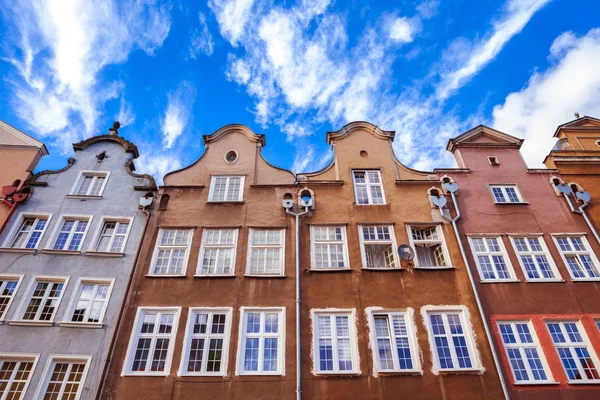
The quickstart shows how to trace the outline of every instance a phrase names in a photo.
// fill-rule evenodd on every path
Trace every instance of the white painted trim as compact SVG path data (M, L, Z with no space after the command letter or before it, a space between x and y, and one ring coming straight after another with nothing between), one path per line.
M348 249L348 239L347 234L346 225L340 225L333 224L329 225L310 225L310 239L311 247L310 245L311 266L311 270L324 271L334 271L347 270L351 269L349 254ZM345 268L336 267L318 268L315 266L316 262L316 254L315 247L316 243L315 236L315 230L319 228L341 228L342 238L342 245ZM318 243L329 244L339 244L339 241L331 241L327 240Z
M355 308L347 309L328 308L324 309L310 309L311 324L312 346L311 356L313 363L313 367L312 371L313 375L357 375L361 373L360 368L360 360L358 346L357 329L358 321ZM333 316L340 315L349 316L349 324L350 346L353 370L347 371L339 371L339 367L336 366L337 350L337 343L334 344L333 335L335 330L332 326L332 350L334 371L319 371L319 364L318 328L314 318L319 315Z
M268 277L266 276L280 277L286 275L286 260L285 255L286 239L285 241L286 232L286 228L249 228L246 258L246 267L245 274L248 276L257 276ZM279 245L270 245L266 244L256 245L256 247L271 248L280 248L280 265L281 267L279 273L273 274L262 273L260 274L252 274L251 270L252 252L254 245L252 244L255 231L264 231L269 231L267 230L279 231L281 244Z
M104 252L107 253L116 254L121 253L125 253L127 246L128 239L132 228L135 217L133 216L101 216L99 225L97 226L96 231L91 241L88 251L93 252L97 252L97 246L99 242L104 226L108 222L129 222L128 229L125 235L121 251L117 252ZM110 243L109 248L111 247L114 240L114 234Z
M81 251L84 247L84 243L86 239L92 223L94 215L89 214L85 215L65 214L60 214L58 221L54 226L52 233L44 248L47 250L54 250L54 247L64 221L69 220L87 220L88 222L85 230L79 247L76 251ZM67 241L67 245L74 235L75 231L73 230L69 235L69 239ZM59 249L65 251L70 251L67 249Z
M519 281L516 275L506 248L504 244L502 236L467 235L471 251L472 256L476 264L480 279L482 283L499 282L497 283L508 282L517 282ZM497 254L502 255L509 275L509 279L498 279L498 272L494 265L492 265L496 278L492 279L484 278L483 272L477 254L486 255L491 258L493 254ZM487 239L495 238L500 248L500 253L487 251L484 253L477 253L472 240L476 238L480 238L484 240L486 248L488 250Z
M199 277L214 277L225 276L227 277L235 275L236 265L237 250L239 233L239 228L203 228L202 230L201 245L199 251L199 255L197 263L196 272L194 276ZM210 245L208 246L221 247L228 247L232 246L232 256L230 268L230 273L226 274L212 274L202 273L202 265L204 257L206 246L206 237L208 231L218 231L221 230L233 230L233 245Z
M80 325L83 327L87 325L96 325L103 326L105 315L110 299L114 285L115 278L79 277L76 284L75 288L72 293L67 309L63 317L61 324ZM71 321L71 318L80 295L80 290L84 284L108 284L109 286L103 309L98 323L92 323L83 321L81 322ZM92 305L92 299L90 299L90 308Z
M177 334L179 318L181 313L182 307L142 307L137 307L136 315L132 329L122 369L121 376L166 376L170 375L172 362ZM145 312L174 313L172 330L169 342L169 347L165 361L165 370L161 372L135 372L131 371L132 358L136 351L135 347L142 321L144 320L139 317ZM154 347L156 341L154 338L152 347L150 348L147 362L151 363ZM157 323L161 322L157 318Z
M20 229L26 217L27 218L46 218L46 223L38 241L36 245L32 250L38 249L41 245L45 238L45 234L52 219L53 213L27 212L20 212L17 218L15 218L12 226L10 230L4 240L3 247L11 249L25 249L25 247L16 248L12 248L11 245L16 235ZM26 240L24 241L25 245L28 242L31 235L34 229L28 234Z
M509 238L516 256L525 278L529 282L550 282L563 281L562 276L558 269L543 237L543 235L535 235L531 234L527 235L510 234ZM537 260L534 260L537 272L540 274L540 278L529 278L525 267L521 257L522 254L527 255L531 255L533 258L536 255L544 255L546 258L554 275L554 278L543 278ZM515 242L516 238L523 238L527 239L532 238L537 238L541 245L543 252L533 252L533 251L521 253L518 249ZM531 247L528 242L528 247Z
M352 177L353 187L355 202L356 205L387 205L386 200L382 174L380 169L368 169L364 170L358 169L354 169L351 171ZM367 187L368 204L359 204L358 201L357 190L357 186L355 176L355 172L363 172L365 175L365 184L358 184L362 187ZM373 186L379 186L381 189L383 203L374 204L370 188ZM370 183L368 177L368 172L372 172L375 171L377 172L379 176L379 184L374 183Z
M600 272L600 262L597 257L595 253L592 249L587 238L584 234L572 233L567 233L565 234L552 234L553 241L556 248L560 255L564 265L573 281L596 281L600 280L600 277L590 277L588 273L582 265L581 266L582 270L586 276L582 278L578 278L574 277L573 273L568 263L564 253L561 249L558 243L558 239L562 237L580 237L585 247L586 251L576 251L568 252L568 254L573 254L577 256L583 253L588 254L592 260L596 269L596 270ZM569 241L570 245L572 243Z
M285 376L285 368L286 328L286 307L251 307L241 306L240 311L238 338L238 345L236 355L236 363L235 376L243 375L247 376L266 375L270 375ZM278 324L278 365L277 371L262 371L262 366L260 361L264 353L260 350L264 345L264 333L262 332L264 325L264 314L269 312L275 312L279 313ZM261 313L259 348L259 371L244 372L243 368L244 362L245 346L246 316L248 312L257 312Z
M217 202L215 203L223 202L227 203L228 202L242 202L244 199L244 195L245 175L219 175L213 174L211 176L211 180L208 197L208 202ZM213 198L214 194L214 186L216 177L223 178L227 178L225 190L225 198L227 198L228 188L229 190L230 178L234 177L240 178L240 192L239 192L236 200L216 200Z
M193 240L194 233L194 229L163 228L159 228L159 230L155 241L153 253L149 267L148 276L157 277L177 277L186 276L189 259L191 251L191 247ZM160 245L160 241L162 232L167 231L178 231L176 230L189 231L189 236L188 243L185 249L185 255L184 262L182 268L182 272L178 274L174 273L169 273L165 274L155 273L154 270L160 248L181 249L185 247L181 245Z
M24 295L21 300L14 319L9 322L13 321L19 323L30 323L34 324L36 323L53 324L68 285L70 278L69 276L34 275L31 279ZM63 287L60 295L57 300L55 311L51 319L46 321L32 320L24 320L23 317L26 310L26 306L33 294L37 282L44 282L63 283Z
M361 254L362 269L373 270L402 270L402 269L397 252L397 245L395 233L395 226L392 224L379 224L376 223L372 224L358 224L358 231ZM363 227L376 227L378 226L385 227L389 227L391 246L392 244L392 251L394 258L395 267L391 268L377 268L367 267L367 264L363 231ZM385 244L390 242L387 241L369 241L369 243L381 243Z
M110 174L111 176L111 171L100 171L84 170L80 170L78 175L69 193L69 196L78 196L82 198L92 197L102 197L103 194L109 180ZM104 182L98 195L80 194L77 193L83 181L84 174L88 176L105 176ZM90 189L93 188L93 183L90 187Z
M409 245L415 250L414 267L417 268L437 270L438 269L443 269L454 268L447 245L441 224L431 223L413 223L411 224L406 224L406 227L409 241ZM412 232L413 227L417 228L418 227L435 227L436 232L440 239L439 240L421 241L417 242L423 242L438 243L441 245L444 258L447 265L445 266L421 266L418 255L416 249L415 241L413 237Z
M231 332L233 313L233 307L190 307L188 311L188 315L183 342L181 359L177 376L227 376L227 372L229 355L229 349L231 341ZM192 339L193 316L196 312L219 313L224 313L226 317L224 336L221 360L221 371L217 372L186 372L186 365L189 360L190 347ZM208 357L208 352L204 352L203 368L207 367L205 361ZM212 335L208 331L205 336L208 338ZM207 324L207 331L211 328Z
M80 399L83 390L86 385L86 380L89 370L92 358L92 355L82 355L60 354L51 354L49 356L36 392L34 398L37 400L43 400L45 389L46 391L51 375L51 367L57 362L85 362L85 366L75 400Z
M431 354L432 362L432 368L431 370L434 375L439 375L440 372L477 372L481 374L485 371L481 359L481 355L476 345L474 329L470 320L470 314L466 305L443 305L439 306L431 305L422 306L420 311L422 316L424 325L427 331ZM472 368L463 368L441 369L437 353L437 348L435 342L431 325L428 316L432 313L458 313L460 317L471 360ZM453 365L458 366L456 359L456 354L451 349L451 354L453 361ZM454 348L453 344L449 342L452 346Z
M6 308L4 314L0 316L0 324L5 320L11 305L15 298L23 280L24 276L23 274L19 274L1 273L0 276L0 280L6 281L11 280L13 281L16 280L17 284L14 290L13 294L9 299L8 303L6 304Z
M29 373L29 376L22 390L21 396L17 400L22 400L27 392L29 386L31 382L37 366L40 357L40 353L24 353L4 352L0 354L0 363L4 361L32 362L33 364L31 369ZM0 395L0 399L5 400L8 393L8 390L4 395ZM6 388L8 389L10 386L10 380Z

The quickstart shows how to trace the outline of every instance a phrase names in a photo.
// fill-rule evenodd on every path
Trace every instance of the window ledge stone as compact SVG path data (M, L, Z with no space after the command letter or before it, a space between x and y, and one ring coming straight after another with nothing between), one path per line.
M385 377L404 376L422 376L424 371L420 370L407 370L405 371L378 371L377 374L378 377Z
M55 324L51 321L40 321L18 320L10 320L7 324L14 326L28 326L47 327L51 327Z
M280 279L282 278L286 278L286 275L277 275L253 274L244 274L244 277L253 278L276 278Z
M463 374L468 375L483 375L484 371L484 369L476 368L472 368L474 369L462 369L442 370L438 370L439 374L442 375L459 375Z
M495 202L496 205L527 205L530 203L528 202Z
M75 322L61 322L58 324L60 327L75 328L94 328L99 329L104 327L104 323L95 323Z
M146 274L145 277L150 278L185 278L188 276L184 274Z
M374 271L387 272L398 271L402 271L405 269L400 267L392 268L368 268L362 267L364 268L360 268L364 271Z
M85 251L84 254L85 256L100 257L114 257L116 258L125 256L125 253L121 252L109 252L89 251Z
M240 201L207 201L206 205L207 204L244 204L244 201L242 200Z
M71 255L80 255L82 251L74 250L66 250L48 249L44 249L40 251L42 252L40 253L51 254Z
M419 270L439 271L442 270L453 270L457 268L454 266L443 266L427 267L415 266L414 269Z
M192 276L195 278L235 278L236 276L235 274L227 275L204 275L196 274Z
M70 194L65 197L72 199L87 200L98 200L102 199L102 196L81 195Z
M522 281L518 279L513 279L515 280L480 280L480 283L485 284L493 284L512 283L519 283Z
M315 273L334 273L347 272L351 272L354 270L351 268L312 268L307 270L308 272Z
M2 247L1 249L0 247L0 252L16 253L35 254L37 251L37 249L17 248L6 247Z
M531 386L550 385L559 385L560 383L561 382L549 381L542 381L538 382L513 382L513 385L518 386Z

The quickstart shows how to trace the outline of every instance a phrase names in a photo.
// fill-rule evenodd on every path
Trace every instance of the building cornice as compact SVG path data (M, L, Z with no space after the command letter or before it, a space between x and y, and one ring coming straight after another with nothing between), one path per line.
M76 159L71 157L67 161L67 165L61 169L53 170L44 170L37 173L28 178L24 183L24 184L32 186L47 186L47 182L35 182L40 177L46 175L58 174L63 172L69 169L76 161Z
M103 135L95 136L73 144L73 149L76 151L81 151L94 144L104 142L110 142L118 144L122 146L127 153L132 153L134 158L139 158L139 153L138 149L136 145L120 136L113 134L107 134Z
M479 125L456 137L449 139L446 148L449 152L454 153L456 149L461 148L513 148L520 149L524 139L520 139L505 133L483 125ZM491 142L475 142L471 141L480 136L484 136L493 141Z
M353 132L358 130L362 130L367 132L380 139L389 141L393 141L395 136L395 131L388 131L382 130L377 126L369 122L365 121L355 121L347 124L338 131L333 131L327 132L326 136L326 140L329 145L334 141L341 140L348 136Z
M205 146L208 146L209 144L217 141L228 134L237 132L242 134L252 142L259 143L263 148L266 144L266 140L265 135L261 134L257 134L253 132L250 128L242 124L231 124L225 126L221 128L209 135L203 135L203 139Z

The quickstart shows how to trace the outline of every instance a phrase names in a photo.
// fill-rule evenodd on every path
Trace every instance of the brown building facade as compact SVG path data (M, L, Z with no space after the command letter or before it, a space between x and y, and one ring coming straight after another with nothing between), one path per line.
M266 139L242 125L229 125L204 138L206 150L195 164L166 176L151 217L114 349L102 396L106 399L187 399L191 398L240 399L297 399L296 338L300 343L300 390L305 399L396 399L400 397L427 399L504 399L491 349L449 217L457 211L440 198L442 191L439 175L411 170L397 160L391 147L394 133L365 122L354 122L326 136L333 149L333 160L323 171L296 175L269 165L260 155ZM296 273L296 219L285 211L304 213L299 219L299 277ZM414 260L400 259L397 247L404 243L414 248ZM296 277L300 284L300 332L296 322Z

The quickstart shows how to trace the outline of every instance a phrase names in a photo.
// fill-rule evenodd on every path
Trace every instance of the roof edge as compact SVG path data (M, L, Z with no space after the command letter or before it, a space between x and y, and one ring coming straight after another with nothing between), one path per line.
M133 143L127 140L120 136L112 134L105 134L91 137L82 141L73 144L73 149L76 151L81 151L94 144L102 142L110 142L118 144L122 146L127 153L132 153L134 158L139 158L139 152L137 146Z
M462 147L513 147L520 149L524 140L489 127L481 124L465 132L454 138L449 138L446 148L447 151L454 153L457 148ZM464 143L470 139L478 136L482 134L486 134L504 141L504 143L499 142L497 143Z
M374 136L380 139L393 141L395 136L395 131L382 130L377 126L367 121L353 121L343 126L340 130L336 131L328 131L326 135L326 140L329 145L334 141L343 139L348 136L353 132L357 130L365 130Z
M251 129L245 125L241 124L230 124L220 128L211 134L209 135L203 135L203 139L205 146L209 145L210 143L215 142L219 140L226 135L235 132L241 133L248 138L251 142L260 143L262 147L266 146L266 139L264 134L257 134Z

